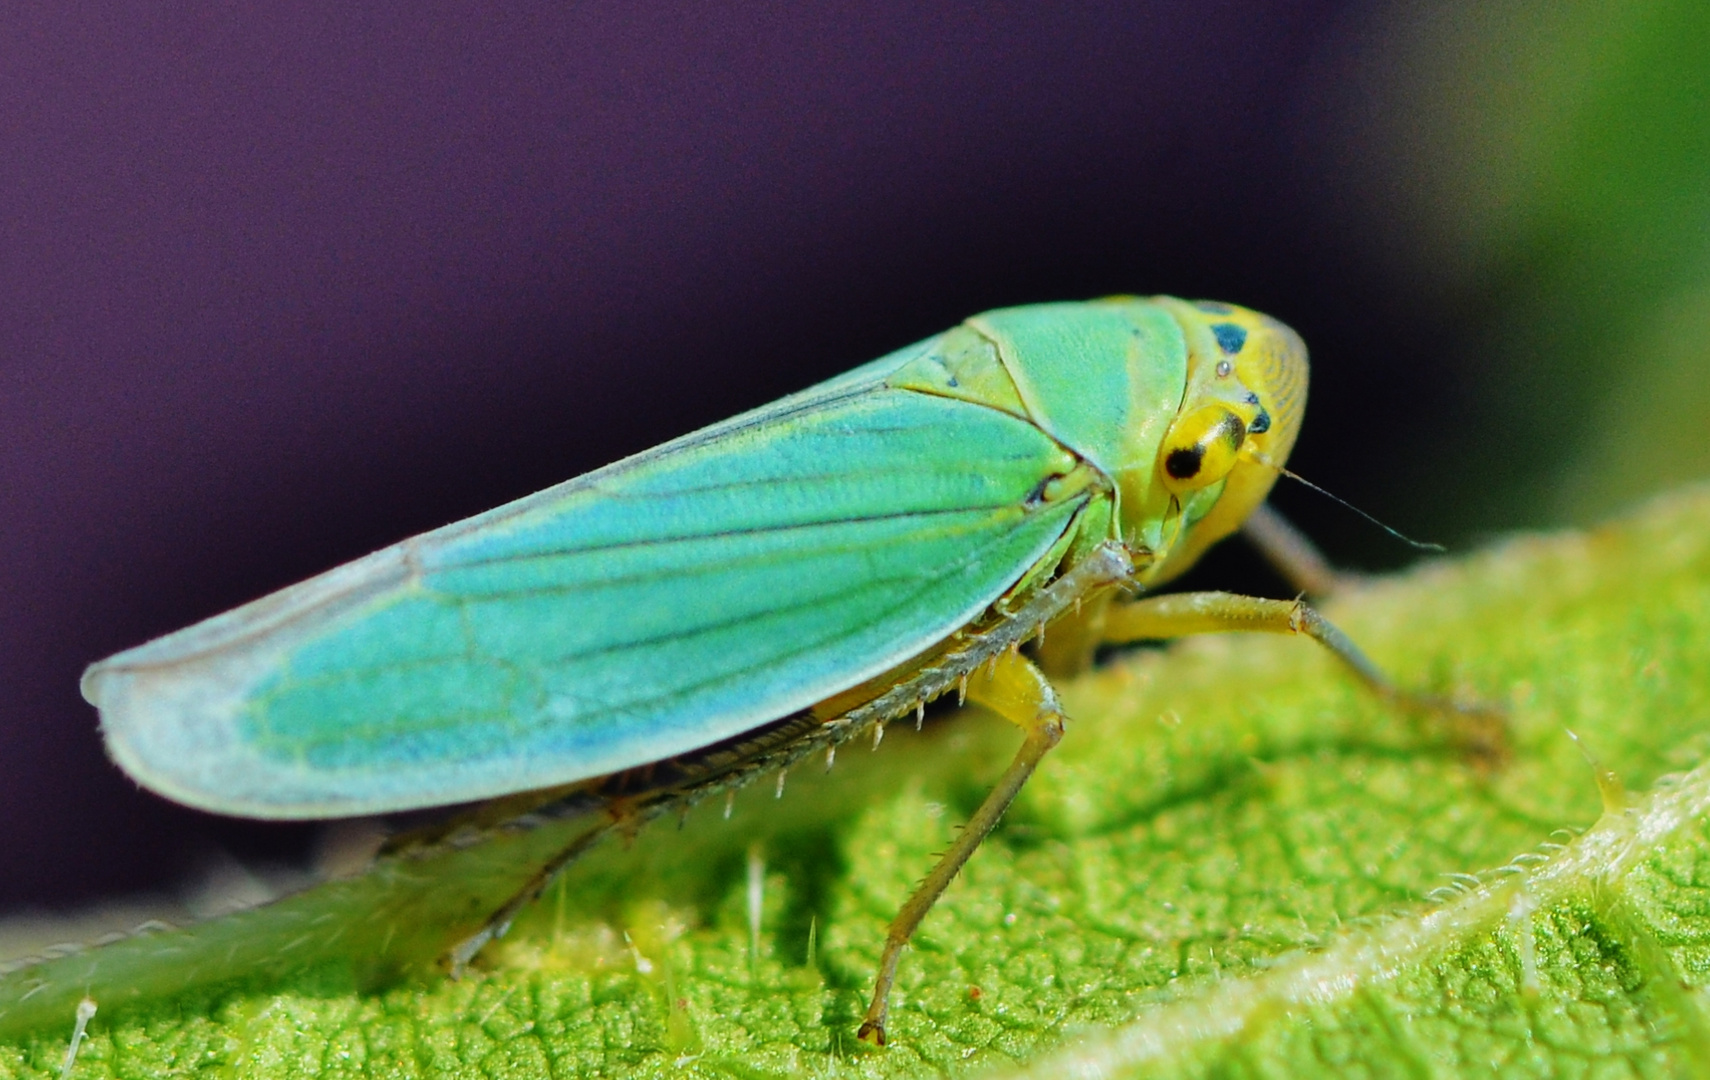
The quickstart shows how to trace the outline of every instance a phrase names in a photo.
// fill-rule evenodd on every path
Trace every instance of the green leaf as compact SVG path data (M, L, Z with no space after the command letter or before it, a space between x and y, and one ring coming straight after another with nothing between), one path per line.
M846 746L830 774L798 769L777 801L769 782L739 795L730 821L713 805L583 859L462 982L421 965L585 823L562 823L328 885L255 912L62 957L0 976L0 1078L58 1075L79 997L100 1003L73 1075L149 1078L208 1071L235 1076L910 1076L1004 1072L1024 1076L1300 1076L1332 1071L1371 1076L1699 1076L1710 1069L1710 489L1681 492L1597 532L1515 539L1484 553L1373 583L1331 605L1328 613L1404 684L1501 700L1512 710L1513 760L1485 768L1367 696L1306 641L1233 635L1131 654L1062 689L1076 722L1009 816L927 920L901 967L886 1051L853 1040L888 918L1015 747L1015 733L974 712L936 717L920 735L898 724L876 752ZM760 898L758 948L750 950L749 897Z

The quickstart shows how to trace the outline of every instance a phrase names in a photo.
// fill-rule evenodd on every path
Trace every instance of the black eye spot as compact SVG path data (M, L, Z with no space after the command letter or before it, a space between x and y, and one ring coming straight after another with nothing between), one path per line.
M1271 419L1266 411L1261 410L1247 429L1248 433L1253 434L1260 434L1268 431L1271 425Z
M1203 447L1197 446L1173 450L1165 457L1165 470L1173 479L1184 480L1193 477L1200 469L1204 453Z
M1227 323L1213 324L1210 328L1223 352L1232 355L1239 353L1244 346L1247 338L1247 331L1238 325Z

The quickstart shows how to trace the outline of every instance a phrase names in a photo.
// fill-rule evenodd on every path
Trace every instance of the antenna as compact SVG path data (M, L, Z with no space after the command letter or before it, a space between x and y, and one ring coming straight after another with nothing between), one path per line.
M1248 449L1242 455L1326 497L1348 509L1402 542L1417 550L1441 553L1447 551L1446 547L1438 543L1418 541L1404 534L1331 492L1276 463L1260 452Z

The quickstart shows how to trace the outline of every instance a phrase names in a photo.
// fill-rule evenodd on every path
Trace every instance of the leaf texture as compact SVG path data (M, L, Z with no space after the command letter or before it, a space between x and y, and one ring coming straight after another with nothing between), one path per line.
M972 711L888 735L875 753L844 751L832 772L742 792L728 822L714 805L589 856L462 982L369 962L382 948L509 887L503 858L549 848L548 829L328 886L237 917L62 958L0 976L0 1078L58 1075L77 999L87 990L102 1004L73 1075L148 1078L210 1070L233 1076L749 1077L1082 1076L1700 1076L1710 1068L1710 489L1687 489L1595 531L1516 539L1466 559L1437 562L1342 598L1328 612L1404 684L1500 699L1512 710L1513 760L1487 769L1367 697L1306 642L1233 635L1132 654L1062 689L1076 722L1001 827L969 865L904 955L886 1051L853 1041L886 921L1014 748L1015 735Z

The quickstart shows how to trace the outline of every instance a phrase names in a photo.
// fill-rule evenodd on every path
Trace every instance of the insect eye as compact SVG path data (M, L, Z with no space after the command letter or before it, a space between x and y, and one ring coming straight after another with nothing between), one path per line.
M1178 418L1165 436L1160 452L1160 462L1165 488L1178 495L1210 485L1224 478L1236 464L1240 448L1247 434L1247 427L1239 416L1224 406L1212 405L1195 410Z

